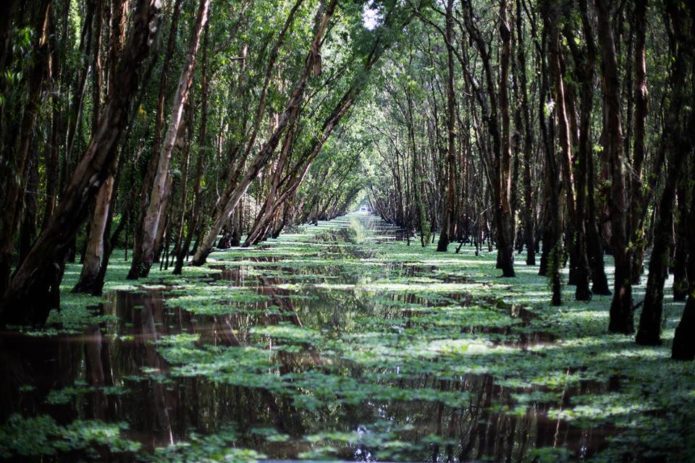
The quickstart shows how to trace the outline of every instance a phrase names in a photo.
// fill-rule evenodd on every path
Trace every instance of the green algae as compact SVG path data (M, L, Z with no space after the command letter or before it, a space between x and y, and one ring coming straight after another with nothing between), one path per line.
M97 459L99 454L94 451L94 446L104 446L114 453L133 453L140 449L140 444L122 437L122 432L128 429L127 423L105 423L95 420L76 420L66 426L58 425L52 417L44 415L33 417L24 417L14 413L0 429L0 457L7 458L14 456L30 457L47 456L79 450L91 450L90 454Z
M501 420L542 416L586 431L610 426L607 441L590 457L598 461L613 461L643 454L679 458L692 453L693 421L695 417L695 367L669 361L669 345L680 307L666 303L665 346L657 348L637 347L629 337L606 334L609 298L597 296L589 303L569 302L560 307L550 307L547 283L532 267L517 266L518 279L497 279L493 254L474 255L472 248L463 247L460 254L445 254L399 241L378 243L364 218L351 216L248 249L237 248L213 253L208 267L186 269L182 278L157 271L136 286L123 286L125 264L116 266L107 283L109 290L163 294L165 309L184 312L201 323L224 320L228 327L214 325L214 333L228 330L226 343L214 342L207 331L160 333L149 341L168 367L144 368L128 382L155 382L170 387L187 380L202 379L219 391L229 387L273 395L273 401L306 418L303 428L291 434L271 425L249 429L229 428L224 421L200 434L193 430L177 443L140 454L153 461L192 461L255 460L271 445L293 445L290 455L301 458L352 458L369 453L371 458L397 460L421 459L435 446L463 446L441 429L424 430L437 409L445 415L474 411L480 398L490 394L477 386L490 383L500 390L486 408ZM37 334L74 333L91 324L114 330L115 316L93 307L114 302L111 294L101 298L70 295L64 299L61 312L52 313L53 327ZM388 426L373 417L363 421L368 433L348 429L338 416L365 405L393 413ZM519 458L523 461L572 461L578 454L562 446L530 448ZM79 385L50 391L48 402L61 405L79 402L91 389ZM76 270L71 266L64 288L74 284ZM133 335L120 333L117 342L133 342ZM572 301L572 288L565 288L564 301ZM47 441L60 440L59 434L48 433ZM238 273L226 277L225 269L234 269ZM675 438L685 432L691 439Z

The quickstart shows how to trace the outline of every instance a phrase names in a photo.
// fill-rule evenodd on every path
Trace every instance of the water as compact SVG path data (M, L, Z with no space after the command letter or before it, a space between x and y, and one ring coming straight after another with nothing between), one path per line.
M604 447L613 427L578 428L548 413L551 408L569 407L572 396L610 391L616 383L580 380L554 390L554 399L540 398L517 410L517 395L548 394L547 388L530 385L509 385L487 367L461 365L455 350L431 347L464 341L496 353L499 348L514 356L557 341L552 334L527 329L534 315L521 307L477 298L461 288L472 280L440 271L436 264L418 264L399 257L390 260L387 247L403 234L371 216L356 215L254 250L233 250L211 264L211 275L188 278L184 287L116 292L97 310L112 317L77 334L31 336L9 331L0 334L0 418L4 423L13 413L26 417L49 416L63 428L75 422L125 423L119 438L141 445L136 452L119 452L98 441L34 459L38 461L110 460L118 462L150 457L156 449L186 442L201 445L191 460L224 454L226 448L247 449L273 460L329 458L350 461L519 461L546 447L563 449L575 459L585 459ZM178 305L176 296L192 294L193 300ZM253 454L235 454L234 460L253 458ZM218 436L218 440L203 442L204 436ZM52 438L66 439L58 431ZM18 461L32 460L15 455Z

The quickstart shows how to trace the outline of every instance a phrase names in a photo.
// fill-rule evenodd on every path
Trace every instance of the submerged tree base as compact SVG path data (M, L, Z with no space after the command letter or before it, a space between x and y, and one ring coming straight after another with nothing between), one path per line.
M152 461L251 461L259 459L330 459L368 461L490 460L495 461L629 460L647 456L681 462L693 454L691 430L680 425L695 420L695 370L691 363L671 362L669 348L680 307L665 303L667 345L658 349L636 347L628 336L605 334L610 297L595 296L590 303L574 302L551 308L547 278L537 277L535 267L518 267L516 280L498 279L494 252L475 255L475 247L463 246L458 254L443 254L395 239L399 231L370 215L354 214L250 248L237 248L211 253L207 267L184 267L182 277L158 272L136 284L125 280L129 265L114 255L103 298L65 293L60 312L51 312L48 328L35 331L1 333L3 390L0 417L0 458L42 461L122 459ZM77 265L67 265L64 288L71 289L80 273ZM573 288L563 288L563 301L572 301ZM635 287L637 300L644 288Z

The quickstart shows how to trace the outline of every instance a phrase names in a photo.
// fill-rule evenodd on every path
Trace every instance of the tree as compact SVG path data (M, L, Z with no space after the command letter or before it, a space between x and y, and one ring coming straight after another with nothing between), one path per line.
M207 22L211 0L200 0L196 20L194 25L188 50L172 105L172 112L169 118L169 124L157 162L157 166L147 207L142 220L142 226L141 241L134 251L129 278L146 277L154 260L155 242L158 232L162 227L162 217L171 193L170 168L171 159L175 148L184 119L185 107L188 101L193 80L197 57L203 31Z
M612 10L607 0L595 0L598 20L598 34L601 45L600 51L601 55L604 107L604 152L611 183L608 203L611 217L611 242L615 263L614 292L610 312L609 332L629 334L634 331L633 320L631 257L628 245L627 226L628 206L626 186L625 157L623 150L620 93L620 76L618 68L611 15Z
M57 301L51 299L60 283L68 249L88 211L89 203L108 176L115 160L118 143L131 115L131 101L142 79L143 63L148 56L157 34L160 16L159 0L138 0L128 40L122 51L115 77L117 92L111 93L99 119L98 127L72 176L58 208L24 260L17 269L3 297L0 323L44 323L50 308L57 307Z

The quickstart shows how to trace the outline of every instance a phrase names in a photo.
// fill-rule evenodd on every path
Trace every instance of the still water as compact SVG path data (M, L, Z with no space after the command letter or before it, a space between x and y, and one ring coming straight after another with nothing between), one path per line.
M389 249L405 235L374 217L356 214L258 248L212 254L210 274L186 277L185 281L114 292L94 312L110 316L77 334L57 332L29 335L7 330L0 335L0 422L12 416L49 417L62 429L100 423L121 423L117 437L131 444L121 450L97 440L56 448L41 456L5 455L17 461L126 461L160 459L197 461L267 459L273 460L322 459L357 461L527 461L548 448L560 449L573 459L585 459L603 448L613 428L578 428L548 413L549 409L567 406L574 395L607 392L619 386L613 382L580 381L561 388L547 401L544 387L508 383L492 357L537 355L533 347L557 342L551 334L526 329L534 314L495 300L478 300L465 290L468 279L401 256L389 259ZM462 362L459 350L443 346L485 347L480 356L484 366ZM541 397L517 408L519 394ZM71 440L54 431L52 439Z

